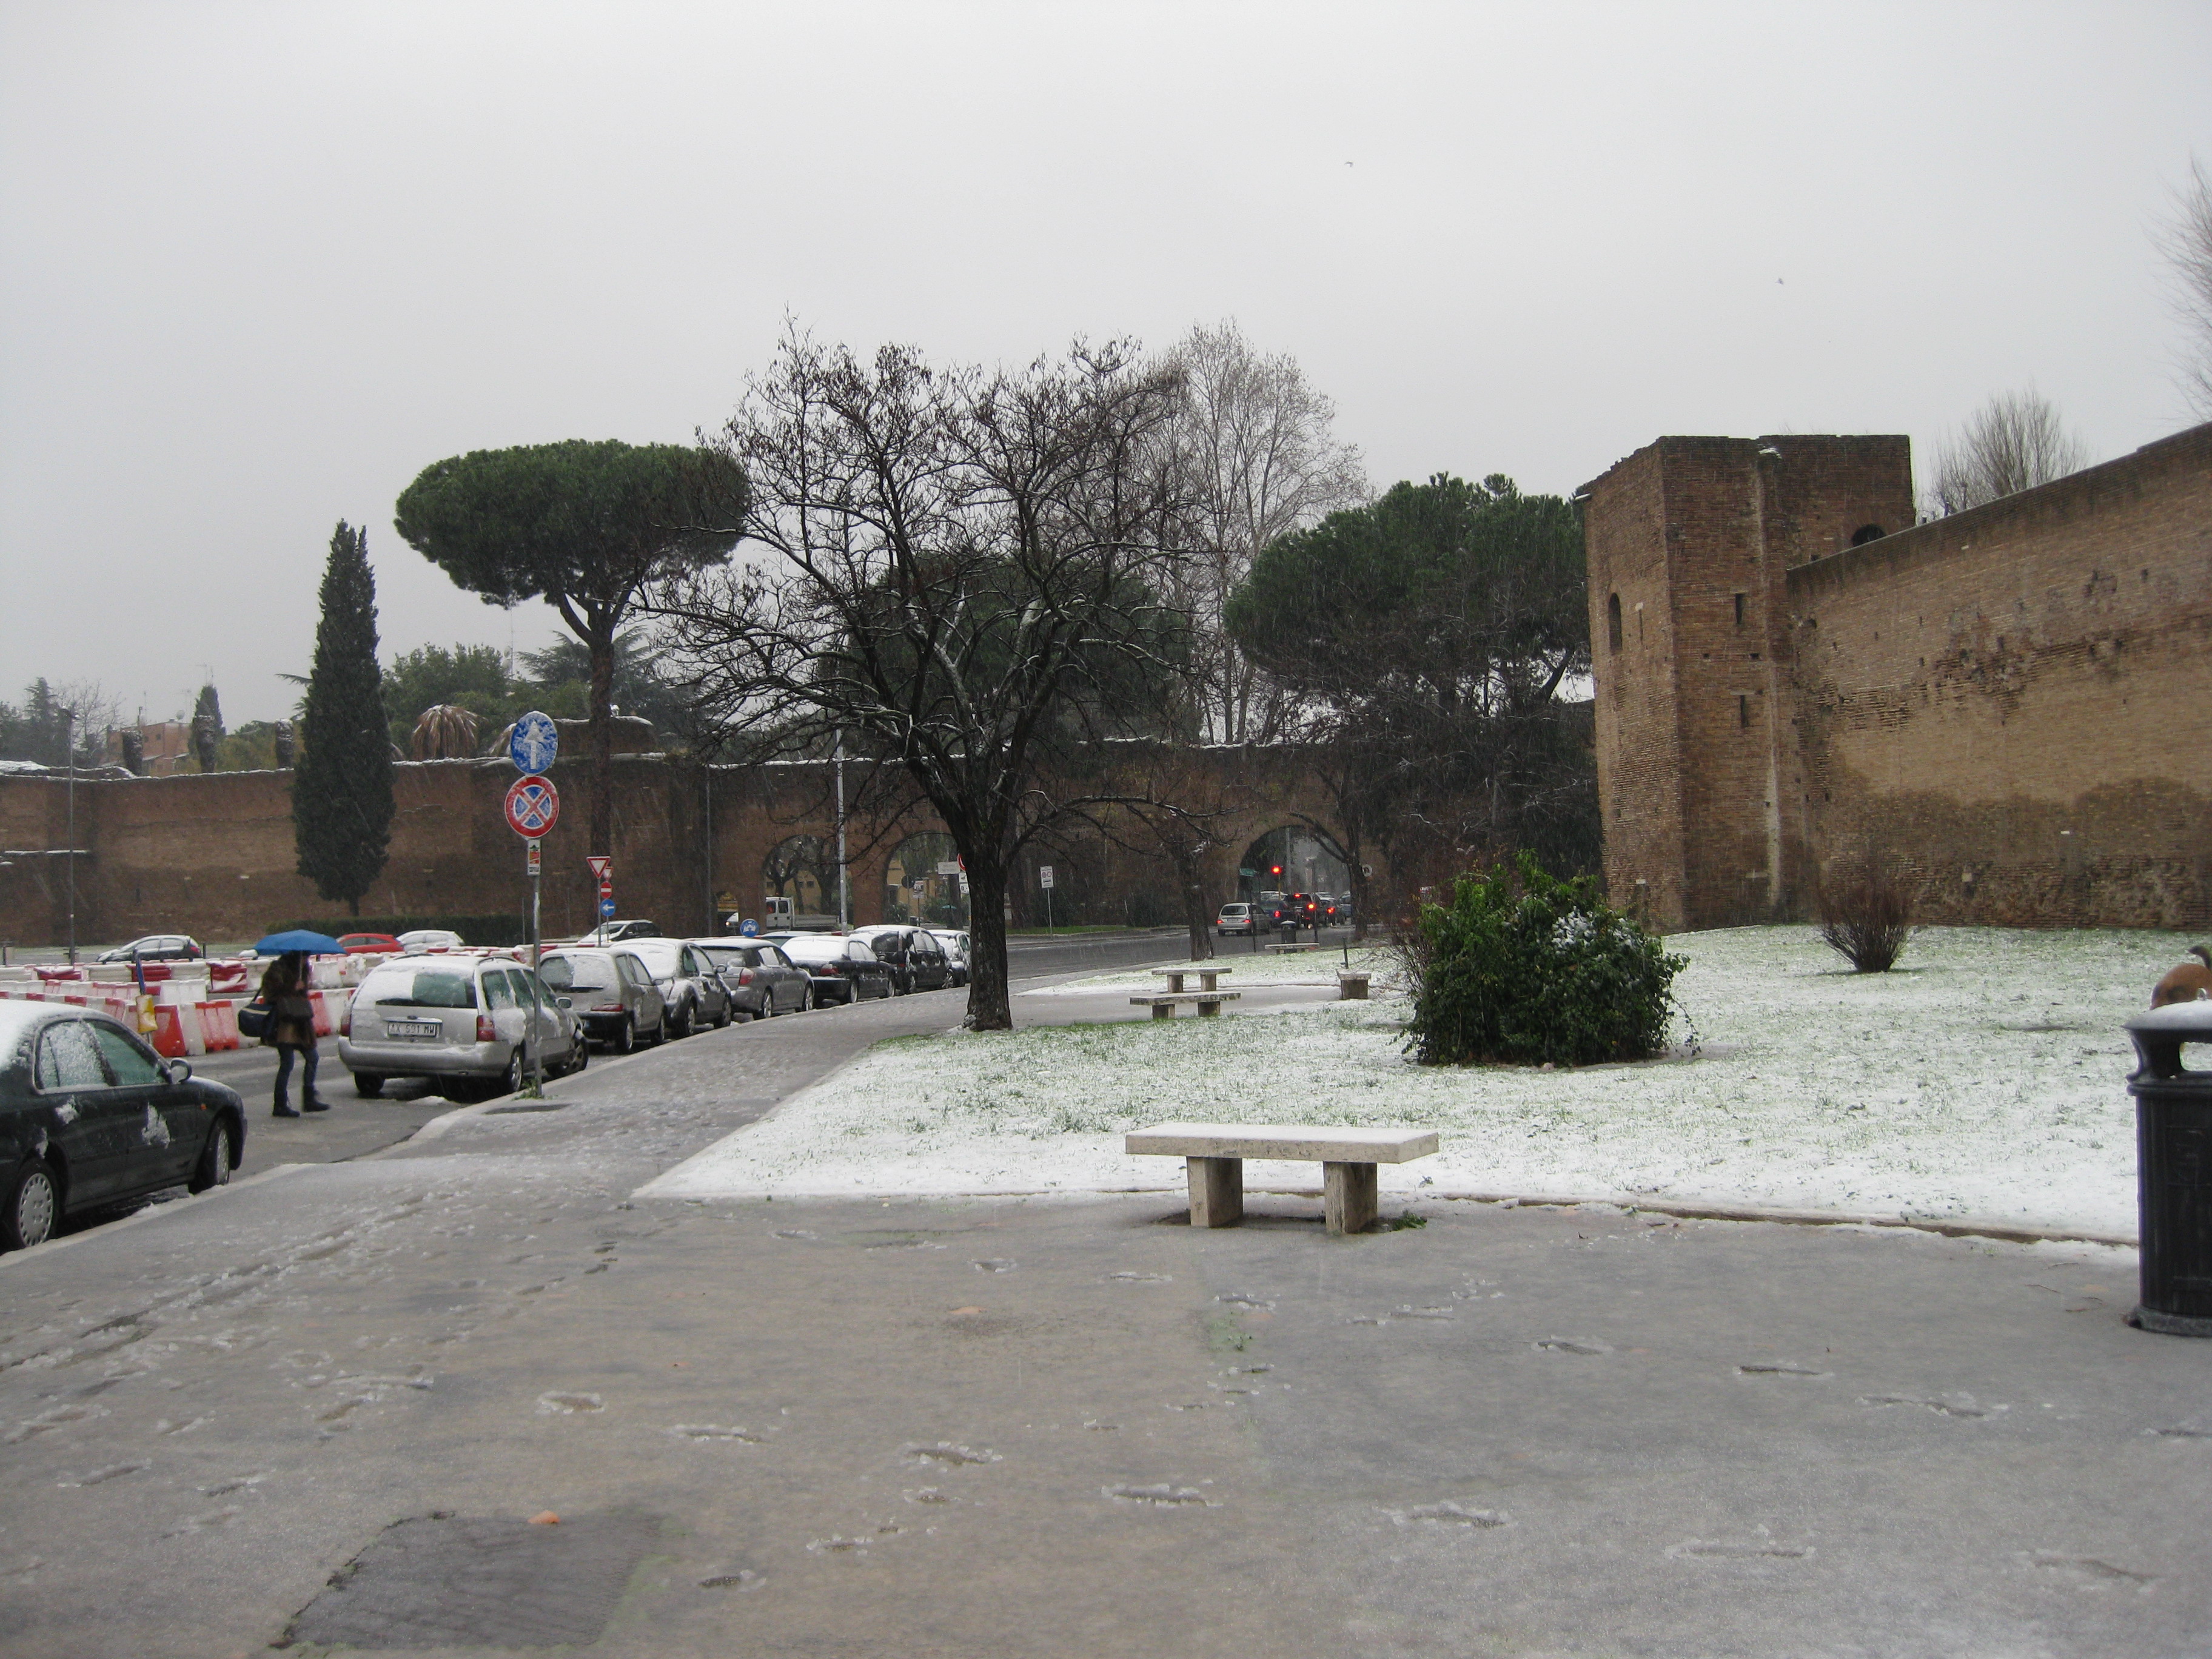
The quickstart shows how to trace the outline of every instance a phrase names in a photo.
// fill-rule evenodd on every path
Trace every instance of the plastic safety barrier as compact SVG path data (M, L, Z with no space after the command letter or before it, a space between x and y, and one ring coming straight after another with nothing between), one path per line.
M205 1051L211 1053L239 1049L242 1043L238 1025L235 1004L227 1000L204 1002L195 1005L204 1032Z

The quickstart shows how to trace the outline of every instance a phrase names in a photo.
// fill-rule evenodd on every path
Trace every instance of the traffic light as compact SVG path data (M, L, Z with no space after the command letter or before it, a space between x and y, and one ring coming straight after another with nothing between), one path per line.
M1271 875L1277 878L1281 877L1284 872L1283 866L1274 864L1271 868Z

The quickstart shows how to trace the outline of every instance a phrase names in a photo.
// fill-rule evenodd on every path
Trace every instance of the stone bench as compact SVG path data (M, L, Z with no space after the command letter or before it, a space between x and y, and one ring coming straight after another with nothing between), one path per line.
M1243 1218L1243 1161L1250 1158L1322 1163L1326 1230L1332 1234L1357 1233L1374 1223L1377 1212L1376 1164L1400 1164L1435 1153L1440 1146L1437 1132L1403 1126L1358 1128L1176 1122L1127 1133L1124 1146L1127 1155L1183 1157L1186 1160L1192 1226L1220 1227L1235 1224Z
M1324 948L1317 942L1297 942L1294 943L1272 943L1262 947L1268 951L1277 953L1300 953L1315 951Z
M1149 1006L1152 1010L1152 1018L1157 1020L1172 1018L1175 1007L1179 1004L1195 1003L1200 1018L1218 1017L1223 1001L1240 1000L1241 993L1206 988L1201 991L1157 993L1133 995L1130 1000L1133 1006Z
M1340 1000L1369 1000L1370 975L1363 971L1340 971L1338 976Z
M1184 992L1184 980L1194 974L1199 976L1200 990L1211 993L1218 988L1219 976L1234 972L1233 968L1206 963L1152 970L1154 976L1166 979L1168 994L1181 994Z

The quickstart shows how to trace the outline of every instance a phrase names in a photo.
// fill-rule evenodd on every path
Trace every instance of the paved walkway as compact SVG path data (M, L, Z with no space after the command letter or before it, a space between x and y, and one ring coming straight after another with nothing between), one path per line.
M0 1653L231 1656L335 1631L370 1650L514 1653L554 1632L592 1655L2182 1655L2212 1626L2212 1347L2130 1330L2132 1258L2109 1251L1436 1202L1420 1228L1332 1241L1310 1201L1261 1197L1243 1229L1194 1232L1160 1200L707 1204L634 1199L646 1181L881 1036L951 1023L959 999L939 995L721 1032L556 1085L553 1111L471 1110L374 1159L284 1171L0 1267L0 1436L16 1498L0 1523ZM461 1547L401 1548L441 1513L512 1543L493 1595L436 1583ZM446 1620L444 1650L421 1646L429 1611ZM324 1593L354 1563L358 1593Z

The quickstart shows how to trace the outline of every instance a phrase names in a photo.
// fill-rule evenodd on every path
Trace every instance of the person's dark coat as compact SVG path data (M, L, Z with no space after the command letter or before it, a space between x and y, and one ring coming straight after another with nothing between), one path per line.
M270 1013L270 1024L261 1040L264 1047L311 1048L316 1045L313 1005L307 994L311 986L311 975L305 953L294 952L280 956L264 975L259 994Z

